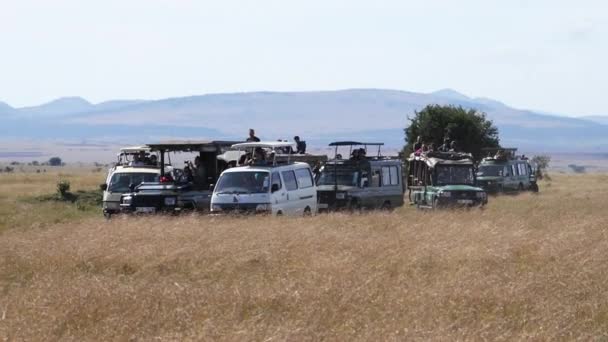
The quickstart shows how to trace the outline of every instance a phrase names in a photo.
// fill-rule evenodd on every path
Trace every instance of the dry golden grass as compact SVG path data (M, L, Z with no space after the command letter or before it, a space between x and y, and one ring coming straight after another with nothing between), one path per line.
M42 227L54 224L71 221L89 216L93 213L80 210L74 206L51 202L37 203L25 200L37 196L56 193L56 185L59 180L66 180L70 182L72 190L85 190L98 189L99 185L104 182L105 172L91 172L90 168L50 168L47 173L19 172L8 174L0 174L0 233L9 228L31 228Z
M17 340L356 340L501 340L524 339L557 340L608 339L608 215L605 210L608 204L608 175L556 176L550 186L543 184L540 195L528 194L491 198L487 210L432 212L418 212L408 207L393 212L350 216L338 214L306 218L213 218L200 216L121 218L105 221L99 217L81 219L40 229L8 229L0 237L0 339Z

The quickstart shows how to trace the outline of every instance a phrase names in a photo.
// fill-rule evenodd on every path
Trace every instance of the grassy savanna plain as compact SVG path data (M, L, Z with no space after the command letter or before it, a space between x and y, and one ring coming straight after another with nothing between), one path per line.
M409 206L387 213L321 215L313 218L219 218L191 215L176 217L118 217L106 222L96 210L77 208L71 203L31 201L31 197L54 192L59 173L0 175L1 226L0 239L0 340L443 340L486 339L585 340L608 339L608 195L608 175L553 175L553 181L541 183L541 194L492 197L486 210L419 212ZM73 171L60 176L70 181L73 189L94 190L103 179L103 175Z

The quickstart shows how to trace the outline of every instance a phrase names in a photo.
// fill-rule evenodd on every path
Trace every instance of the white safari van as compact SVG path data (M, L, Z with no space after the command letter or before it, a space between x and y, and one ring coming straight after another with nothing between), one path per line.
M215 186L211 201L211 212L216 214L225 213L262 213L276 215L312 215L317 213L317 194L316 187L310 166L306 163L285 161L278 163L275 158L275 149L293 145L285 142L254 142L232 145L235 149L250 150L248 166L234 167L223 171Z

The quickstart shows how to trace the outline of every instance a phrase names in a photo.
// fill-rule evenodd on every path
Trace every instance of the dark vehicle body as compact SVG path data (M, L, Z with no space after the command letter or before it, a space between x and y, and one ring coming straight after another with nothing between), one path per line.
M420 208L430 208L434 209L452 207L472 207L477 206L481 207L487 204L487 195L484 190L476 186L475 169L472 156L466 153L450 152L429 152L420 154L412 154L408 159L408 171L407 182L410 202Z
M361 209L389 209L404 205L403 165L400 159L381 156L379 150L381 143L339 142L335 142L329 145L336 148L335 158L327 162L319 171L316 177L318 205L318 211L350 210ZM364 150L367 151L367 146L378 146L378 154L372 157L362 156L355 158L343 159L338 156L338 146L349 146L351 154L354 146L364 146Z
M478 185L488 192L493 193L514 192L528 190L535 192L539 191L536 179L536 168L527 158L515 155L517 149L511 148L506 148L502 149L496 149L496 154L483 159L478 166L477 173L477 179ZM489 150L490 154L495 150Z
M211 196L213 187L222 171L229 166L226 161L218 160L217 156L223 154L234 144L239 142L229 141L171 141L157 144L149 144L150 150L159 152L161 165L165 165L166 156L171 152L195 152L200 159L202 165L206 171L206 179L195 181L190 180L182 169L173 168L170 173L165 173L161 167L160 182L145 182L136 187L130 193L122 195L121 202L121 211L126 212L140 213L177 212L190 209L192 210L209 211Z

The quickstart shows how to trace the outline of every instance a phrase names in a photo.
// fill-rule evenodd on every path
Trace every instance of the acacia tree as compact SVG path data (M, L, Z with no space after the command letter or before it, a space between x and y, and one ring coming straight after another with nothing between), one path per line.
M453 106L429 105L420 111L416 111L413 118L409 118L410 124L405 130L405 139L406 143L404 150L406 156L412 152L414 143L419 135L425 144L433 144L437 149L443 142L445 136L451 141L456 141L459 150L472 153L474 158L478 161L482 156L482 149L499 147L498 129L493 125L492 121L486 118L486 114L473 109L465 109L459 106Z

